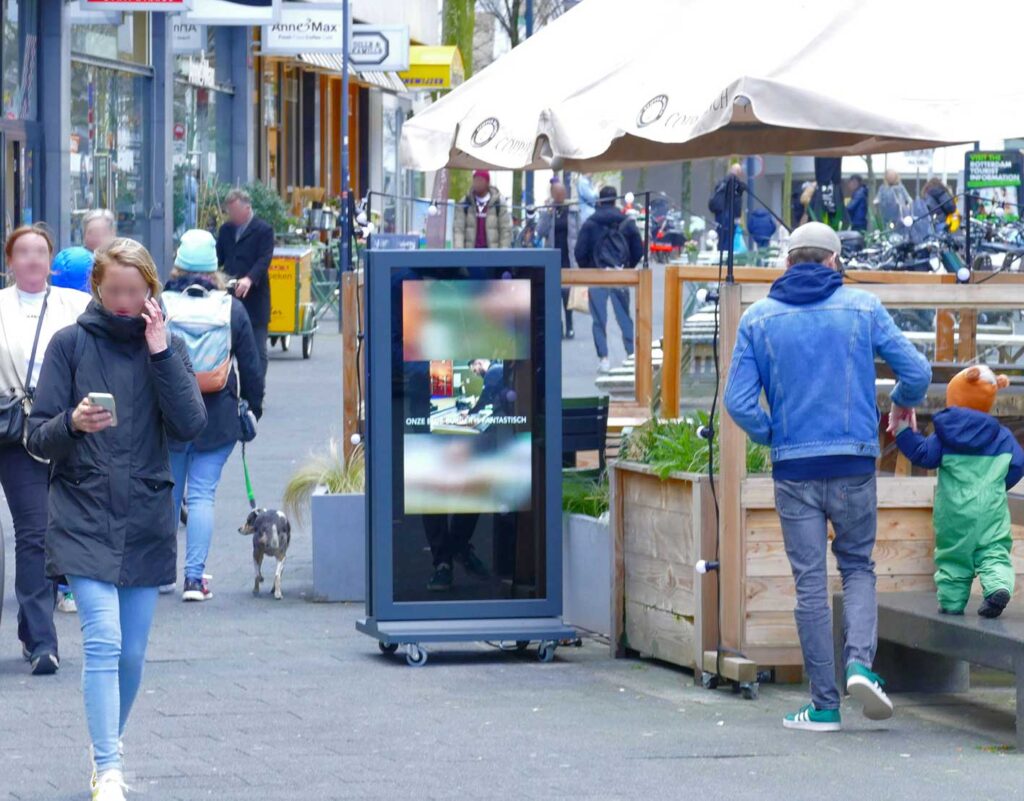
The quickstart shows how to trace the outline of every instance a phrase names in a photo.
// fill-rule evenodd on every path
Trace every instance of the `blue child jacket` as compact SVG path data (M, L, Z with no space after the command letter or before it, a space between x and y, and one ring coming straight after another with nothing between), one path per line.
M874 457L879 455L875 357L879 356L891 366L898 380L891 394L893 404L913 408L924 399L931 377L930 365L923 355L906 339L875 295L844 286L842 276L825 265L796 264L774 283L768 297L753 304L741 317L724 400L729 414L755 442L770 446L773 464L790 460L835 456ZM761 404L762 390L767 398L767 410Z

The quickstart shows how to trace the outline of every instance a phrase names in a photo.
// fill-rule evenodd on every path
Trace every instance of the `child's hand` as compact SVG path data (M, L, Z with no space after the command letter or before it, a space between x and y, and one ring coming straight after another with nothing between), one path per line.
M897 435L907 428L917 431L916 411L912 408L907 408L893 405L889 415L887 430L890 434Z

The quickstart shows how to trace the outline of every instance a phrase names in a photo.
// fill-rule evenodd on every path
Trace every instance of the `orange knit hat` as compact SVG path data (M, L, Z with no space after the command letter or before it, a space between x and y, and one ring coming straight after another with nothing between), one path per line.
M946 400L947 406L965 407L986 413L991 411L998 390L1009 386L1009 378L1003 374L997 376L987 365L979 365L964 369L953 377L947 387Z

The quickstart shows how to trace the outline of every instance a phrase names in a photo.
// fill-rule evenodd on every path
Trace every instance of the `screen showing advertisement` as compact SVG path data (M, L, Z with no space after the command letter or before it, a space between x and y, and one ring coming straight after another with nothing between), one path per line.
M977 219L1012 222L1020 218L1020 190L1022 182L1022 154L1018 151L970 151L965 154L965 184L973 216Z
M478 600L543 597L545 584L543 448L543 285L541 271L535 268L481 268L463 271L394 269L392 276L393 506L394 601Z

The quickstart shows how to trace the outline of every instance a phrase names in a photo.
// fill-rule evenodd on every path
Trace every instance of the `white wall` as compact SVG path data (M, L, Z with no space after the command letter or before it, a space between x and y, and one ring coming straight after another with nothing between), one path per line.
M352 11L354 19L360 22L378 24L405 24L409 26L411 39L416 43L427 44L440 44L440 0L352 0Z

